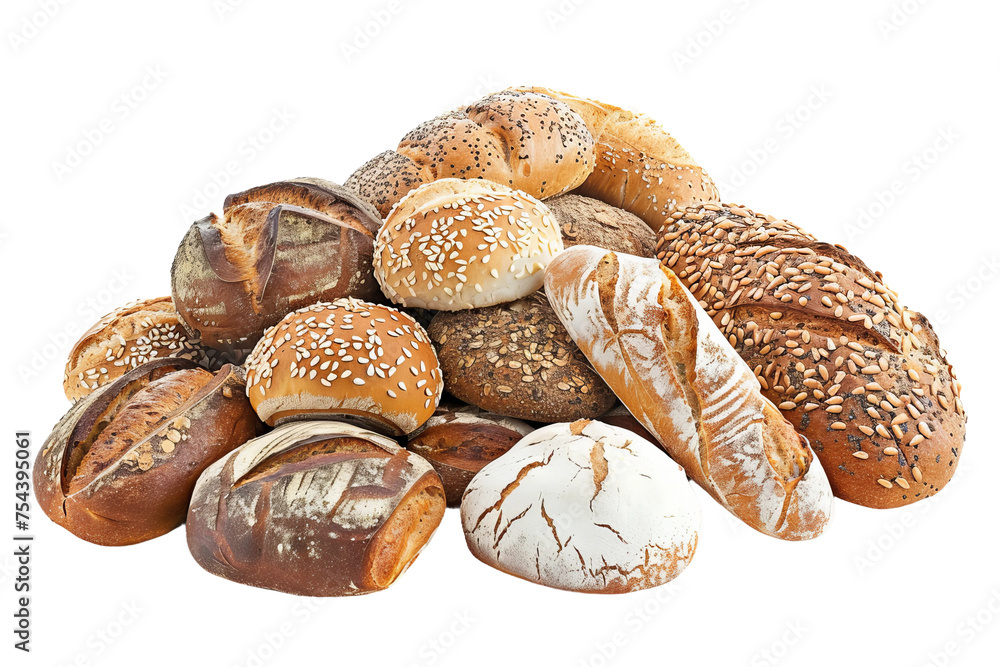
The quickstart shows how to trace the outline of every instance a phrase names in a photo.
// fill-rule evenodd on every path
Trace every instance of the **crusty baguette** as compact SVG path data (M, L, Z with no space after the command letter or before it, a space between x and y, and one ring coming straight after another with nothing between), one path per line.
M547 295L567 330L617 396L696 482L737 517L764 534L790 540L808 539L820 535L831 513L833 496L822 467L814 465L807 441L797 434L772 403L761 396L755 377L673 273L660 267L657 261L611 252L591 246L576 246L561 253L547 268L545 282Z
M902 306L896 294L883 284L882 276L839 246L823 243L790 222L733 205L707 204L676 213L661 231L656 256L676 273L754 372L765 394L812 444L838 497L869 507L884 508L903 506L934 494L952 478L962 449L966 418L960 396L960 386L932 328L923 316Z

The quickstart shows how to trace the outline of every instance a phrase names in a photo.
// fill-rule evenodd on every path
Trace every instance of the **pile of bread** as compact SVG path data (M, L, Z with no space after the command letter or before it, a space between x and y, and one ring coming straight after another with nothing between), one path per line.
M85 540L122 546L157 537L185 523L190 551L204 569L233 581L305 595L355 595L386 588L409 566L435 532L448 506L459 506L468 548L484 563L532 582L574 591L615 593L657 586L680 574L696 552L701 513L688 478L748 526L779 539L800 540L819 536L832 514L833 496L873 508L894 508L932 496L953 476L966 432L960 388L931 327L859 259L783 220L719 200L713 182L674 139L646 116L547 89L509 89L425 122L352 174L343 186L310 177L274 183L227 196L221 211L194 223L180 244L172 268L172 296L133 303L104 317L72 348L64 388L73 405L41 449L34 471L37 498L50 518Z

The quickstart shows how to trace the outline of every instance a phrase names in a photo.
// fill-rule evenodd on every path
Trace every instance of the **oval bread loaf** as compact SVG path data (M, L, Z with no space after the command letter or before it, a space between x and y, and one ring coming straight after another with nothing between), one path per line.
M953 475L964 443L966 417L960 396L960 386L929 322L921 315L904 307L878 274L841 247L823 243L794 224L735 205L707 204L675 213L661 232L656 254L689 289L753 371L763 391L802 434L807 436L828 474L836 496L868 507L889 508L908 504L937 493Z
M788 540L809 539L820 535L832 511L832 492L821 465L815 464L806 440L797 434L772 403L763 397L752 372L734 351L673 273L662 268L656 260L623 255L590 246L579 246L566 250L553 261L546 273L546 292L556 312L577 344L623 403L697 483L738 518L763 533Z

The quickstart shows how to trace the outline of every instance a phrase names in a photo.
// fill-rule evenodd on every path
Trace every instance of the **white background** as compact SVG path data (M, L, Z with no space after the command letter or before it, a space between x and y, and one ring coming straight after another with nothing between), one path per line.
M239 586L204 573L188 555L182 529L147 544L117 549L87 545L35 512L32 604L34 637L31 656L12 650L13 547L0 546L3 663L42 665L287 665L308 664L423 665L691 665L987 665L1000 653L1000 574L996 566L998 448L995 436L997 259L997 2L907 0L646 2L579 0L519 2L180 0L170 2L5 0L0 15L2 74L0 263L2 294L4 504L0 537L10 545L13 431L31 429L36 450L68 404L61 391L62 365L71 343L101 315L126 301L168 294L170 260L188 224L221 205L225 193L288 177L318 176L342 182L362 161L389 147L418 122L508 84L538 84L644 111L662 122L711 174L729 198L802 224L824 240L843 243L886 277L907 304L930 315L965 388L963 399L971 418L959 475L938 497L904 509L875 512L840 502L826 534L811 543L783 543L739 525L698 489L705 519L695 562L671 587L621 596L572 595L523 582L481 565L467 551L453 510L417 562L390 590L365 597L317 601Z

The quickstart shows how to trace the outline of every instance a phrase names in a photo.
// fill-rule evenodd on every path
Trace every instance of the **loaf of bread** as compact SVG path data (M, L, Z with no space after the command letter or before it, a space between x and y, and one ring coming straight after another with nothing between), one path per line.
M387 588L406 570L431 538L445 513L445 498L439 477L424 459L400 447L391 439L351 425L331 421L315 422L288 423L250 442L207 469L198 480L187 517L187 545L198 564L211 573L236 582L300 595L319 596L353 596Z
M182 524L197 477L210 464L261 432L263 427L247 401L241 371L228 364L215 375L185 359L157 359L128 372L84 397L61 419L39 452L34 469L34 488L40 507L53 521L86 541L113 546L133 544L160 536Z
M765 534L793 541L820 535L832 511L832 492L821 465L815 464L807 442L760 392L753 374L678 280L655 260L622 255L590 246L577 246L560 253L546 272L546 292L556 312L577 344L623 403L697 483L738 518Z
M584 182L594 166L594 142L586 125L566 104L549 96L525 92L505 91L487 96L468 106L439 116L422 124L406 135L395 150L382 153L358 169L345 181L345 185L374 207L384 218L398 201L420 185L444 178L483 179L508 186L540 199L567 192Z
M874 508L900 507L938 492L953 475L963 446L966 419L960 396L960 387L931 327L923 316L906 308L879 275L841 247L823 243L794 224L735 205L706 204L675 213L661 231L656 257L676 273L754 372L763 391L802 434L808 437L828 474L835 494L846 500Z
M443 380L435 351L422 327L407 314L390 307L347 298L330 303L320 302L289 313L265 333L246 360L247 392L251 403L262 420L271 426L294 420L329 419L354 422L388 435L402 435L414 431L434 413L442 392Z
M189 359L214 370L222 367L224 353L202 345L199 339L190 336L181 322L170 296L132 302L111 312L96 323L80 338L69 353L64 373L64 392L70 400L75 401L91 393L99 387L117 379L130 370L155 359L170 357Z
M547 199L545 203L557 223L562 234L563 246L570 247L577 245L591 245L619 252L645 257L653 256L657 236L642 219L626 211L596 199L570 193Z
M514 300L532 293L542 285L544 267L563 247L559 229L546 206L530 195L489 181L448 178L423 185L410 193L392 209L376 237L374 255L375 276L385 295L401 306L451 311L489 306Z
M595 142L595 167L586 180L574 193L594 198L630 212L643 219L655 233L675 210L703 201L719 200L718 191L712 180L683 147L654 120L644 115L628 111L612 105L544 88L532 87L515 89L559 100L567 105L583 119Z
M692 489L682 470L652 444L625 430L588 420L545 426L522 439L511 450L482 469L471 482L462 501L461 516L468 546L477 559L506 573L549 587L592 593L624 593L668 583L685 569L696 551L701 515Z
M241 361L264 332L288 312L318 301L349 297L367 300L383 300L372 271L373 231L381 224L377 214L350 192L329 182L322 189L314 183L282 182L228 196L222 218L213 214L192 224L179 247L171 269L172 299L185 326L206 345L222 350ZM322 210L306 208L298 204L318 205Z

